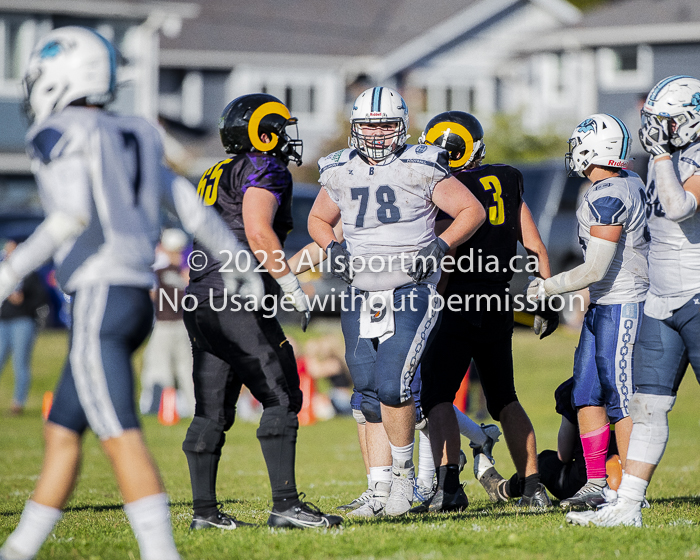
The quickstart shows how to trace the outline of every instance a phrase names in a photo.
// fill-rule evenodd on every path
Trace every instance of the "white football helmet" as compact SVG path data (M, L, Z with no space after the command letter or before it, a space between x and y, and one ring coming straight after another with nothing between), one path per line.
M576 176L585 177L584 171L592 164L605 167L623 169L628 166L628 159L632 140L625 124L618 118L608 114L594 114L583 121L576 127L569 141L569 152L565 155L566 166L570 176Z
M58 112L74 101L84 98L88 104L103 105L113 100L116 87L116 77L117 57L116 52L110 42L93 30L84 27L70 26L53 30L40 40L32 52L23 81L25 97L25 109L31 121L40 122L53 113Z
M365 90L356 100L351 111L351 136L349 140L350 147L354 148L364 156L376 161L381 161L404 146L408 137L407 132L409 124L408 109L404 100L398 92L388 87L376 87ZM369 123L397 123L395 130L383 135L370 136L362 134L361 125Z
M700 129L700 80L689 76L678 75L665 78L658 83L650 92L641 111L643 128L651 116L656 116L662 121L667 119L672 122L668 131L670 135L670 144L678 149L697 140Z

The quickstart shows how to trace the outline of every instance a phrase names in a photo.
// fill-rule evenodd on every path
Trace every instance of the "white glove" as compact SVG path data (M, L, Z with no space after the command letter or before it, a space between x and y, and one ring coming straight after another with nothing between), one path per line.
M254 309L258 309L264 296L264 287L262 279L252 267L246 270L226 269L220 272L225 288L229 293L229 297L234 294L239 294L243 300L252 301L255 305ZM244 258L240 262L247 262ZM233 262L239 262L237 259Z
M529 283L525 289L526 299L541 302L545 300L546 296L544 284L544 280L542 278L531 276L528 277Z
M291 299L292 303L297 311L302 313L301 324L302 331L306 331L308 325L310 320L310 306L308 298L303 291L297 278L291 271L284 276L276 279L284 293L284 297Z
M7 262L0 263L0 303L1 303L14 292L20 280L15 274Z

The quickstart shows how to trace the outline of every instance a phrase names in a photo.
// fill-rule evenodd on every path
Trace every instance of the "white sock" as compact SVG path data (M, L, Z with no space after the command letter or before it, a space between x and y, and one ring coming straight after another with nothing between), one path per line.
M375 497L377 494L377 487L378 483L384 483L386 489L390 488L392 479L392 470L391 466L383 466L379 467L370 467L370 488L373 489ZM388 496L388 489L386 494Z
M372 488L371 474L367 474L367 481L368 489Z
M413 467L413 460L414 442L411 442L409 445L397 447L390 443L393 465L395 468L409 468Z
M130 522L138 542L142 560L180 560L173 538L168 499L166 493L161 493L142 498L124 505L124 509Z
M487 437L479 425L462 412L456 407L454 408L459 428L460 434L468 439L477 446L481 446L486 443Z
M7 559L20 560L34 558L62 515L62 510L39 504L29 499L26 504L17 527L8 538L0 551Z
M649 482L641 478L625 473L624 472L618 491L618 497L623 497L629 500L640 502L644 500L645 495Z
M426 487L432 487L433 479L436 470L429 438L428 439L427 430L419 430L419 473L417 478L419 485Z

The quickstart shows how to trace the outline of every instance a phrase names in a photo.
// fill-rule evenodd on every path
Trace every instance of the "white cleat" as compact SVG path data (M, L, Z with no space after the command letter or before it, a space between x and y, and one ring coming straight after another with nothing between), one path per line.
M574 525L606 527L623 526L627 526L642 527L641 502L632 501L619 496L614 503L606 504L595 511L571 512L567 513L566 518L567 522Z
M347 517L352 518L368 518L381 517L385 515L385 507L390 494L391 483L387 482L377 482L372 496L359 507L347 513Z
M398 516L407 513L412 507L414 496L415 480L413 467L407 468L402 468L392 467L392 480L391 491L385 507L385 513L389 516Z

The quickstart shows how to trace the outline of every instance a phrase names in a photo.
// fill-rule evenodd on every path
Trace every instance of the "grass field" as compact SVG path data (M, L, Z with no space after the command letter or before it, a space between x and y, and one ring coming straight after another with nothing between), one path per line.
M492 505L471 474L471 460L463 476L471 503L466 513L344 523L340 530L272 531L265 527L250 530L189 532L191 498L187 465L180 447L187 427L186 420L173 427L163 427L150 417L144 419L145 434L163 475L171 499L175 539L184 559L358 559L527 558L639 558L672 559L700 557L700 444L698 440L700 391L691 371L682 384L676 407L670 416L671 436L666 455L647 493L653 508L644 511L645 528L593 529L567 526L561 513L531 514L518 511L513 505ZM55 385L65 353L66 335L60 331L41 334L34 359L35 377L27 412L21 417L7 417L12 388L10 367L6 368L0 383L0 543L16 525L38 475L42 456L41 395ZM121 508L121 500L107 463L93 434L86 436L83 469L78 486L64 516L41 551L39 558L74 559L138 559L136 542ZM366 486L352 419L342 418L300 428L297 467L298 486L314 502L327 512L358 495ZM516 383L519 395L536 428L539 449L555 448L559 419L554 410L553 391L570 374L577 335L561 331L543 341L521 329L515 335ZM246 521L265 524L270 506L269 485L253 424L236 423L228 434L219 472L218 494L225 510ZM503 442L494 448L498 470L506 477L514 470ZM316 332L327 332L333 325L316 325Z

